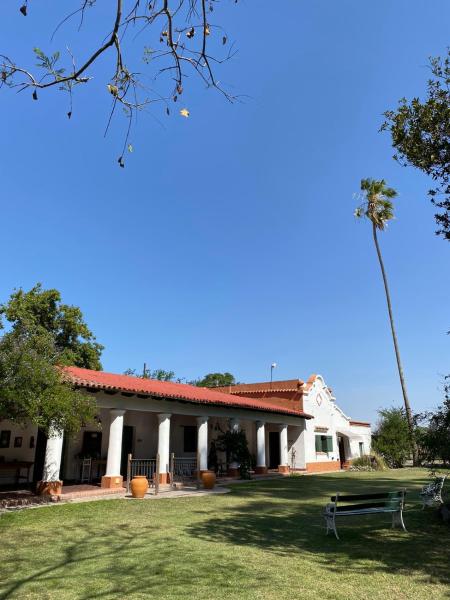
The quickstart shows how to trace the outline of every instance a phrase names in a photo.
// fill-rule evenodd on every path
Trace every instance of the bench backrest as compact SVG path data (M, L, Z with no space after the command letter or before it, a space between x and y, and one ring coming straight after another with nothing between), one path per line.
M382 492L378 492L362 494L352 494L338 493L334 496L331 496L331 501L335 503L337 509L342 511L349 510L360 510L376 508L397 509L403 508L406 494L406 490L399 490L401 491ZM346 503L343 505L339 503Z
M443 488L446 477L446 475L442 476L439 476L435 478L433 482L424 487L422 492L423 494L432 496L441 493Z

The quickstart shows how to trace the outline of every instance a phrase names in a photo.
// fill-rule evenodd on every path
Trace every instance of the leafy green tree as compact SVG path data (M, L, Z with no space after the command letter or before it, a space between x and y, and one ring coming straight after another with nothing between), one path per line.
M2 317L7 320L11 330L34 336L50 335L53 341L55 351L58 355L58 363L62 365L71 365L96 370L102 370L100 359L103 346L99 344L83 319L82 312L78 307L61 303L61 293L55 289L44 290L39 282L29 292L19 289L13 292L8 301L0 306L0 329L2 325Z
M410 444L412 451L414 464L418 464L418 452L414 434L414 422L407 392L393 316L392 306L388 282L383 260L378 240L378 231L384 231L389 221L394 218L394 209L392 199L396 197L397 193L394 189L387 186L385 180L376 180L368 178L361 180L361 189L364 199L362 205L355 210L355 216L359 218L366 218L371 222L373 238L381 271L386 297L389 319L403 398L410 436Z
M420 439L420 447L425 459L430 462L441 460L446 464L450 463L450 375L445 377L444 394L444 400L443 405L439 406L437 410L433 412L429 412L421 415L422 420L427 421L427 426L422 428Z
M211 388L218 387L224 387L237 384L235 378L231 373L227 372L219 373L211 373L207 374L202 378L198 380L193 381L192 384L201 387L207 387Z
M433 77L428 81L426 98L422 102L417 96L409 101L405 98L400 99L398 109L385 112L386 119L382 126L382 130L390 131L393 146L397 152L393 157L401 164L414 166L430 176L438 185L430 190L429 194L434 205L443 210L434 216L439 229L435 232L450 241L450 47L446 56L443 60L439 57L430 58L430 64Z
M7 320L7 328L0 340L0 416L21 424L30 422L48 432L58 430L70 434L78 430L82 424L92 419L95 414L95 402L85 394L74 389L64 376L61 366L70 365L101 370L100 357L103 347L95 341L94 336L85 323L80 309L62 303L60 294L56 289L43 290L40 283L27 292L20 289L11 294L9 301L0 306L0 328L4 328L3 321Z
M48 433L52 430L69 434L76 432L84 423L89 421L94 417L96 410L95 401L87 395L74 389L64 378L62 371L58 366L60 354L55 345L52 335L48 333L30 334L17 328L1 336L0 342L0 419L8 419L20 424L31 423L43 429Z
M149 369L144 365L143 373L137 373L135 369L128 369L123 373L126 375L137 377L145 379L152 379L162 381L174 381L181 384L181 379L177 378L174 371L169 371L162 369L157 369L153 370Z
M384 409L379 411L380 419L372 438L372 448L381 455L392 468L399 468L403 466L410 455L411 449L410 434L408 422L403 408L394 408Z

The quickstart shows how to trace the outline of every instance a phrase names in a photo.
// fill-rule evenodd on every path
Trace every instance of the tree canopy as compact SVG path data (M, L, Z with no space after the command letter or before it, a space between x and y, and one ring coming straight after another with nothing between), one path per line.
M407 419L403 408L391 407L393 408L383 409L379 411L380 419L374 432L372 442L373 449L383 456L390 467L398 468L403 466L406 461L410 456L411 452L410 434Z
M419 415L419 419L426 422L426 426L420 429L420 433L419 442L424 458L431 463L440 460L447 464L450 463L450 375L445 377L444 390L444 403L433 412L429 412Z
M434 215L439 229L435 232L450 241L450 48L445 58L429 58L432 76L428 81L426 98L422 100L418 97L408 100L402 97L396 110L385 111L385 121L381 128L390 132L393 146L397 152L393 157L401 164L414 166L430 176L436 182L436 186L428 191L434 205L441 210Z
M168 371L164 369L159 368L152 370L148 368L144 365L143 372L139 373L134 369L128 368L124 373L125 375L137 377L145 379L152 379L162 381L174 381L181 384L181 379L177 378L174 371Z
M96 370L102 370L100 359L103 346L96 342L96 339L84 320L80 308L62 303L60 291L53 289L44 290L40 282L28 291L20 289L13 292L7 302L0 305L0 327L2 327L2 317L7 320L12 331L21 332L29 336L50 335L58 358L58 365L71 365Z
M199 387L208 387L212 388L217 387L223 387L233 385L237 383L234 376L228 372L219 373L221 372L217 372L215 373L210 373L206 374L203 378L194 381L193 384Z
M76 432L83 424L93 418L96 410L95 401L87 395L76 390L66 381L57 365L60 355L50 334L33 335L25 331L16 329L5 334L0 339L0 419L8 419L20 424L32 423L48 432L53 431L64 431L69 434Z
M186 382L187 384L199 387L208 387L212 388L233 385L237 383L234 377L231 373L227 372L208 373L204 377L190 381L186 381L186 379L176 376L175 372L171 370L159 369L148 369L145 364L143 371L140 373L135 369L128 368L123 374L143 378L153 379L161 381L172 381L178 383Z
M95 337L85 323L81 311L78 307L62 304L60 292L54 289L44 290L40 283L28 291L18 290L13 292L8 301L0 306L0 328L5 329L0 341L0 417L22 424L30 422L47 431L64 431L71 434L94 417L96 409L94 401L88 396L78 391L65 379L61 366L70 365L101 370L100 357L103 347L95 341ZM6 319L7 329L3 328Z

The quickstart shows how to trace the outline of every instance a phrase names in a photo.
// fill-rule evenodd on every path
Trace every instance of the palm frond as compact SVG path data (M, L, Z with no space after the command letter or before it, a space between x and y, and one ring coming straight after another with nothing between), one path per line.
M398 195L394 188L388 187L384 179L378 180L370 178L363 178L360 187L363 194L364 200L361 206L357 208L354 214L358 217L366 217L374 224L377 229L382 230L386 228L388 222L394 218L394 204L390 201Z

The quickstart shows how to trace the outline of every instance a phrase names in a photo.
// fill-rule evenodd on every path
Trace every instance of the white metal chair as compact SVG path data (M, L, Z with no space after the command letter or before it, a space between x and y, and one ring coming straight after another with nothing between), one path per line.
M437 476L433 482L422 488L420 495L423 505L423 510L427 506L433 506L443 504L442 491L446 477L447 476Z

